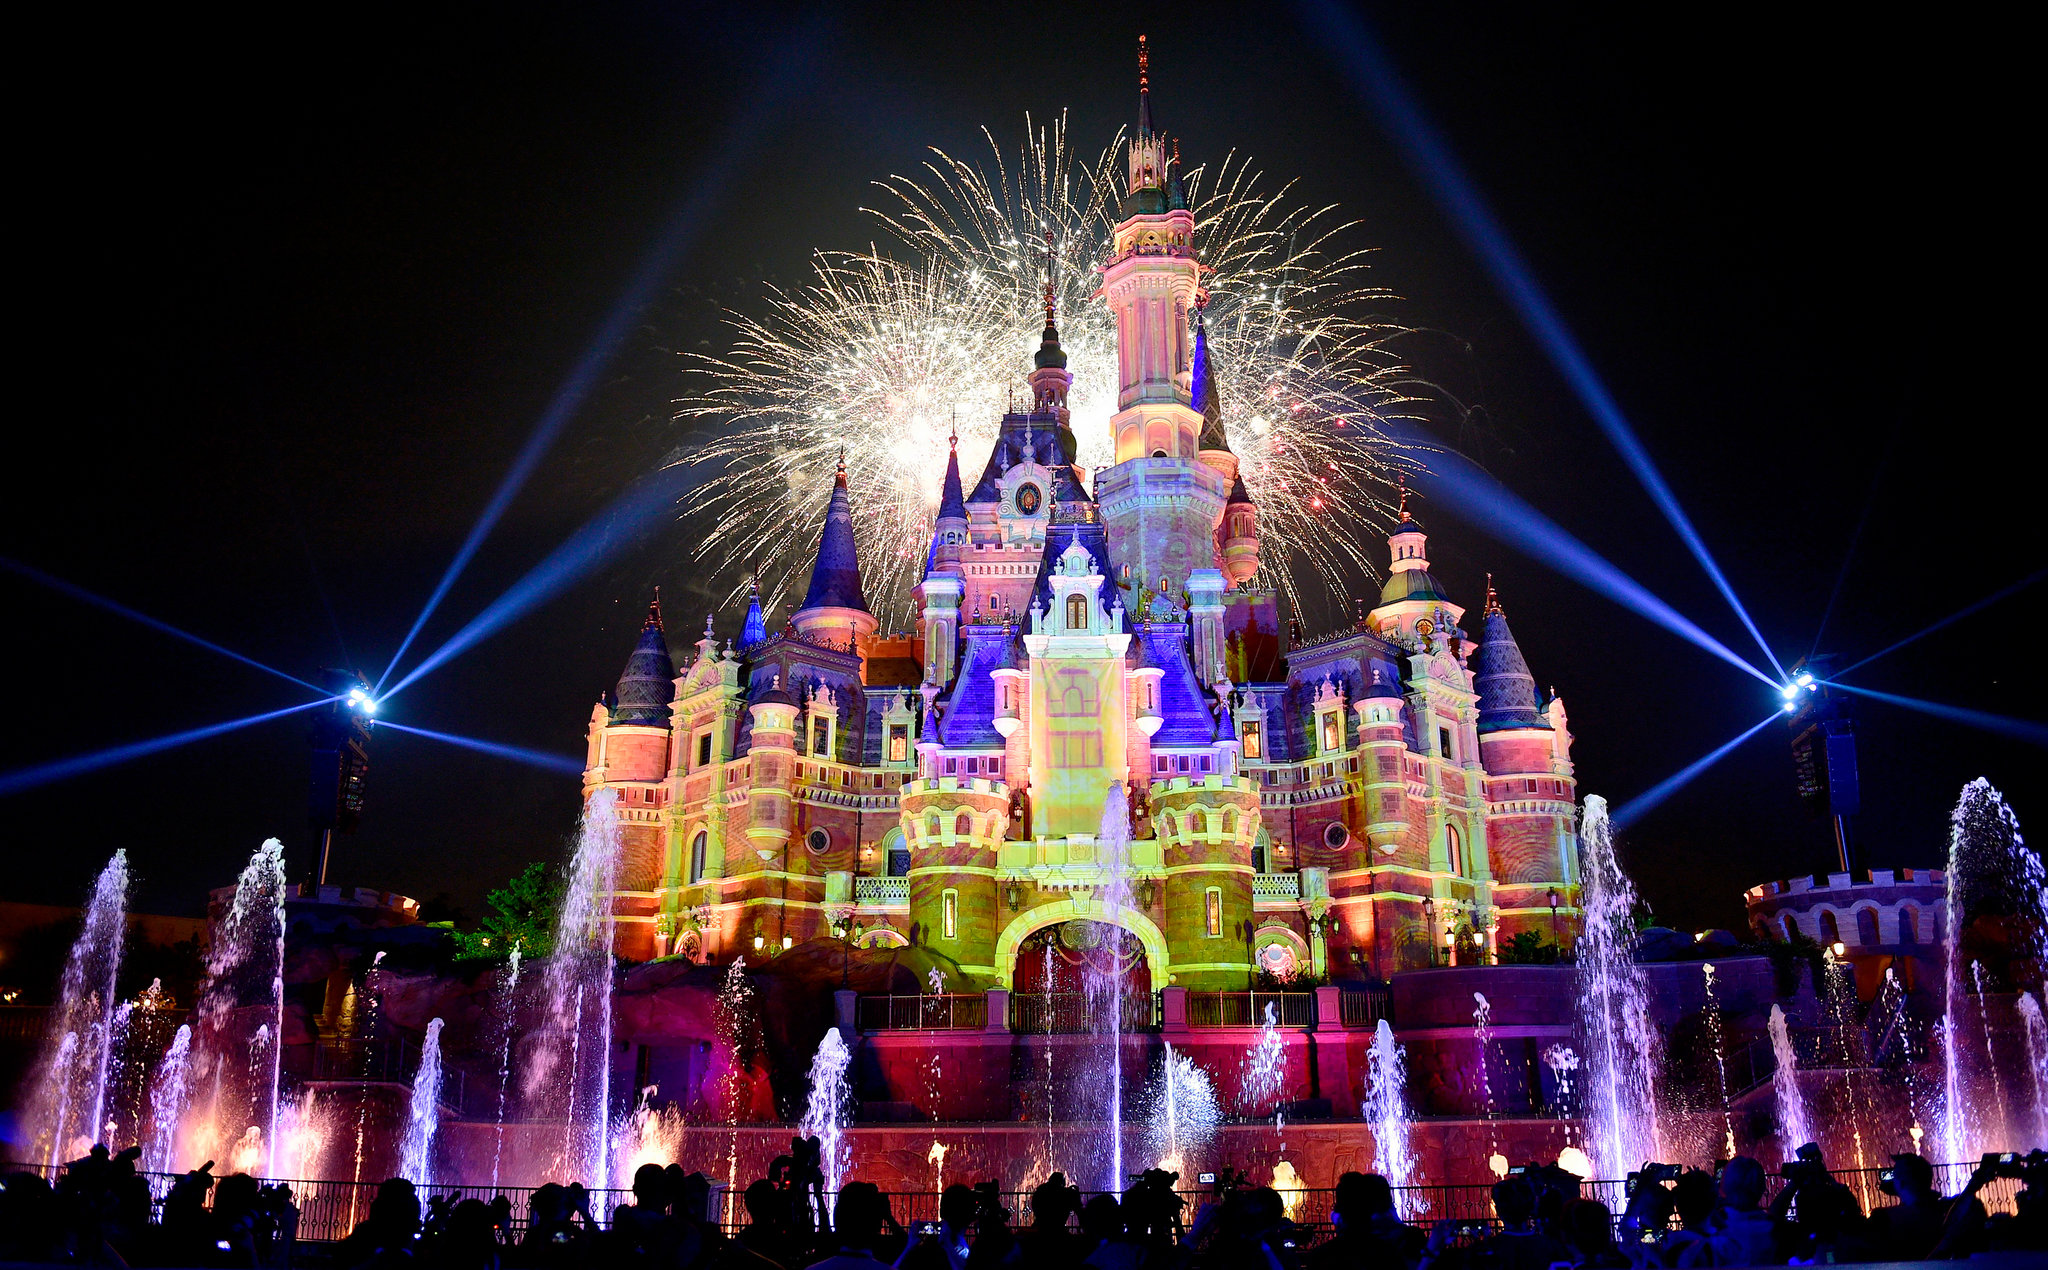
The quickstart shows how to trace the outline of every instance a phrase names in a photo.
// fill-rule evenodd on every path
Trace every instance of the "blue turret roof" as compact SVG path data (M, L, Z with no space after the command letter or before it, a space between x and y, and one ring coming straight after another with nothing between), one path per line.
M1474 686L1480 697L1478 731L1482 733L1513 728L1548 728L1548 722L1540 711L1535 682L1510 630L1505 615L1489 588L1489 597L1484 616L1480 645L1473 658Z
M816 561L802 609L837 608L870 611L863 594L851 518L846 472L843 459L835 477Z
M617 686L610 722L614 724L667 725L675 692L675 670L665 638L657 600L651 604L637 642Z
M1198 445L1199 450L1230 451L1221 418L1220 400L1213 367L1210 362L1203 311L1197 309L1195 345L1193 356L1191 393L1194 406L1204 417Z
M1150 740L1153 747L1208 745L1216 740L1216 723L1188 654L1185 622L1146 622L1137 626L1134 651L1140 666L1161 669L1159 706L1163 723Z
M964 498L957 454L957 435L952 440L942 487L942 498L936 517L941 520L952 518L964 520L968 517L964 505Z
M744 620L739 642L741 648L750 647L766 639L765 618L760 601L758 579L750 583L750 594L748 611Z

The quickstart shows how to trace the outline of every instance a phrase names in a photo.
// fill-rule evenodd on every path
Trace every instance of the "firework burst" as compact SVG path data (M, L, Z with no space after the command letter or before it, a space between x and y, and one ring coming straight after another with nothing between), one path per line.
M958 426L963 473L971 485L996 435L1002 410L1031 400L1024 380L1043 320L1043 288L1050 255L1062 341L1074 381L1068 398L1082 466L1108 464L1116 387L1114 320L1096 296L1120 200L1119 137L1091 165L1074 157L1063 121L1032 131L1013 166L994 142L980 165L934 150L922 175L878 181L893 205L871 211L893 242L861 252L817 254L806 286L769 292L764 317L731 314L735 346L724 356L690 355L702 387L679 403L680 415L718 421L692 460L705 466L689 502L710 524L699 558L736 591L756 568L772 601L801 596L821 525L830 475L844 450L867 597L885 626L908 624L911 589L921 578L952 428ZM1365 280L1367 250L1349 244L1357 225L1262 188L1263 175L1233 153L1212 172L1197 168L1186 177L1209 298L1205 321L1227 429L1261 518L1263 578L1299 610L1304 593L1348 593L1359 574L1373 575L1374 534L1390 522L1385 492L1393 469L1417 463L1388 436L1384 421L1403 415L1402 366L1388 344L1401 330L1373 310L1390 296Z

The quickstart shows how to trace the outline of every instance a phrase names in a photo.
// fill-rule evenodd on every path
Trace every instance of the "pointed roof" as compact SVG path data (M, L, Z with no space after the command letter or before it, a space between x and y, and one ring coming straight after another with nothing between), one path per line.
M667 725L675 692L675 668L666 642L658 599L651 603L637 641L615 690L615 704L609 721L614 725Z
M1154 130L1149 92L1149 57L1147 37L1142 33L1139 37L1138 59L1139 65L1139 94L1138 133L1142 136L1149 136Z
M967 516L958 461L957 448L957 427L949 439L949 453L943 481L941 502L937 514L938 520L953 519L965 520Z
M1550 727L1540 708L1535 682L1509 628L1508 622L1493 590L1489 574L1487 600L1479 649L1473 654L1474 686L1480 697L1478 731L1482 733L1515 728L1546 728Z
M804 601L799 611L824 608L839 608L870 612L862 588L852 526L846 469L843 452L835 476L815 565Z
M1221 418L1220 399L1213 367L1210 361L1202 308L1198 307L1196 313L1196 330L1192 374L1192 396L1195 407L1204 417L1198 445L1198 450L1230 452Z
M1228 499L1227 505L1254 505L1244 484L1241 474L1235 474L1233 478L1232 486Z
M740 636L740 647L745 648L759 643L767 638L765 619L760 600L758 580L757 576L750 581L749 605Z

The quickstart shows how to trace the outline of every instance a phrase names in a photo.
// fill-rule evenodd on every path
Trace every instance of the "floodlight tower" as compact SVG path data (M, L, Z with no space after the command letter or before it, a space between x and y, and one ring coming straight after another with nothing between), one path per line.
M1832 691L1826 680L1826 657L1815 657L1793 665L1791 678L1780 690L1783 710L1787 714L1799 796L1812 812L1830 817L1841 872L1850 872L1852 857L1848 820L1860 807L1854 728L1847 695Z
M309 824L319 838L315 886L326 885L335 832L352 832L361 818L369 763L367 750L377 705L369 681L356 671L322 670L322 680L335 699L316 716L309 738L312 750L309 795Z

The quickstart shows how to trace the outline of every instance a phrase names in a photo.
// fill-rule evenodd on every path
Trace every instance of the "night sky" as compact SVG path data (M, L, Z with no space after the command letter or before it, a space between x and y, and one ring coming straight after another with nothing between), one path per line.
M537 419L680 206L694 207L686 246L577 414L422 639L431 648L690 434L668 414L687 387L677 350L722 348L721 306L758 311L765 282L800 282L812 249L865 246L872 179L914 168L929 145L978 154L983 124L1014 147L1025 120L1065 109L1086 153L1134 115L1134 38L1151 35L1157 113L1192 162L1240 150L1362 221L1418 369L1478 412L1437 411L1436 433L1748 658L1760 655L1323 51L1286 6L1012 6L811 10L581 2L562 5L355 7L247 18L200 6L157 7L32 39L51 81L16 126L17 399L0 551L302 676L335 664L380 671ZM1443 4L1374 9L1383 43L1535 269L1783 659L1807 652L1860 518L1868 515L1823 646L1855 659L2043 566L2032 328L2033 212L2007 131L2030 113L1998 32L1714 8L1677 27L1663 12ZM21 794L0 803L6 898L73 903L113 847L130 850L141 909L192 912L270 834L306 858L304 722L290 719ZM1490 569L1535 675L1567 700L1581 788L1623 802L1741 731L1773 706L1769 690L1466 523L1421 505L1439 575L1475 611ZM0 739L0 771L296 703L292 687L0 572L0 612L19 711ZM662 585L678 646L703 620L691 525L668 521L551 603L439 670L393 705L401 721L579 757L591 701L619 673L652 588ZM557 855L576 815L574 779L384 731L375 740L366 824L341 850L336 878L479 907L483 890L529 859ZM1774 726L1634 829L1623 850L1660 918L1686 928L1737 921L1741 887L1832 865L1827 831L1796 807L1784 729ZM1948 809L1964 780L1988 775L2027 820L2048 814L2042 749L1989 732L1862 702L1864 864L1939 864ZM2046 718L2039 587L1862 671L1864 686L2024 719Z

